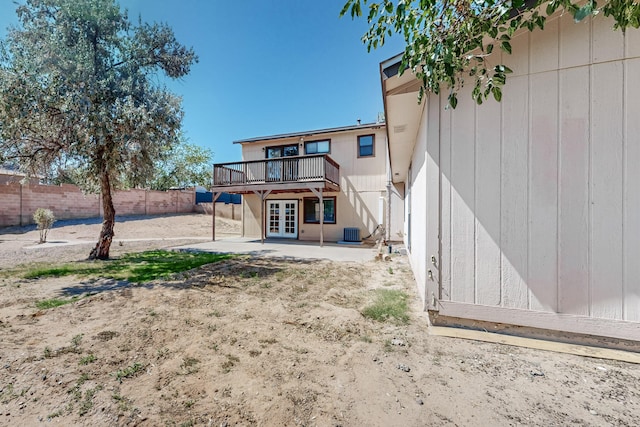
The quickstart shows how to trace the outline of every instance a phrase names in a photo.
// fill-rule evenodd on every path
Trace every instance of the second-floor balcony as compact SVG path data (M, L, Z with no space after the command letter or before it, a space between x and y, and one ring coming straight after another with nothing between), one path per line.
M232 193L249 193L254 191L267 190L274 192L290 192L309 191L313 188L328 191L339 191L339 184L340 178L339 165L327 155L315 155L275 158L260 160L218 164L214 164L213 175L213 191L220 191Z

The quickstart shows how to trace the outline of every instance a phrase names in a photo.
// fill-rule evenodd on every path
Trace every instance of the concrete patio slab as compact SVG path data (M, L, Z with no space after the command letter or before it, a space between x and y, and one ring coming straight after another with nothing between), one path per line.
M177 247L173 249L186 250L194 250L207 252L243 254L258 256L297 259L310 259L355 262L361 262L373 260L377 253L376 248L370 245L352 246L339 245L334 243L325 243L323 247L319 246L318 242L290 240L266 240L264 244L253 238L232 237L208 242L191 244Z

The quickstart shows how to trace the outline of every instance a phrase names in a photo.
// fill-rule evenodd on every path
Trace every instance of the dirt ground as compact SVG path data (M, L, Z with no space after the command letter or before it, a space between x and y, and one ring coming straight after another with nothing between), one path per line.
M640 425L640 365L427 335L427 317L420 310L407 257L395 254L390 262L347 263L238 257L177 275L173 279L134 286L122 281L63 278L26 280L15 277L0 278L0 425L92 425L195 426L493 426ZM112 254L184 244L210 235L210 218L196 214L169 217L130 219L117 224ZM6 269L20 263L48 260L79 260L85 258L91 245L36 247L37 230L0 229L0 268ZM411 323L403 326L366 319L361 313L376 288L400 289L410 294L412 303ZM50 241L90 240L98 235L99 224L76 223L52 229ZM86 295L74 303L43 311L34 306L38 300L71 295ZM236 232L238 224L225 220L226 232ZM130 241L147 237L162 240Z

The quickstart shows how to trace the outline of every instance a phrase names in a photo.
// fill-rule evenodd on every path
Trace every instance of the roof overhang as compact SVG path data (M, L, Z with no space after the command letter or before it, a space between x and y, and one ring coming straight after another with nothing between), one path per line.
M382 123L371 123L329 128L306 131L272 135L245 139L233 141L234 144L243 144L260 142L284 139L303 137L312 137L318 135L337 133L364 130L373 130L386 127L383 121Z
M380 63L380 72L388 143L389 157L392 181L396 183L406 181L406 176L411 160L420 124L421 117L425 102L418 104L418 93L422 84L410 70L401 73L401 67L402 53Z

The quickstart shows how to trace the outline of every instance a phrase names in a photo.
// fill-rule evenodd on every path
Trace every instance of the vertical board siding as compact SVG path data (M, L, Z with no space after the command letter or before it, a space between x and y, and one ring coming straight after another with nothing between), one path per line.
M590 263L591 271L591 315L601 318L622 319L622 164L623 153L622 130L622 110L623 106L622 67L621 62L602 63L591 66L591 85L592 89L591 114L591 255Z
M411 261L418 286L418 290L423 302L425 301L427 276L426 271L428 267L426 261L427 257L425 239L426 239L427 213L426 197L427 187L427 130L430 125L428 118L427 109L423 109L421 124L417 134L417 138L412 159L412 175L411 180L412 184L411 199L411 240L417 244L412 244L411 251Z
M528 76L512 77L505 87L502 101L503 105L502 131L503 137L501 160L502 165L501 176L501 222L500 245L502 249L502 306L512 308L528 309L528 290L526 280L528 273L528 184L528 113Z
M559 45L558 35L559 31L559 17L554 17L547 20L544 31L535 31L530 34L530 53L529 57L530 63L530 73L533 74L549 71L554 71L558 69Z
M476 233L475 270L477 295L476 303L486 305L500 305L501 301L500 275L501 259L500 241L501 231L500 211L501 171L500 155L501 149L501 129L502 123L496 123L496 118L501 119L501 105L492 99L487 101L477 109L476 136L476 153L475 166L476 174L475 191L476 195L475 224Z
M441 275L441 293L438 299L451 300L451 191L451 182L450 178L451 174L451 118L452 114L450 109L440 109L440 155L441 185L440 198L441 220L441 252L442 256ZM447 105L447 99L445 95L440 94L440 106Z
M558 75L556 71L531 75L530 80L531 91L530 95L531 127L529 153L529 218L528 282L530 293L530 309L542 311L557 311L557 252L558 185Z
M624 66L625 86L625 108L624 151L625 157L623 183L624 210L623 215L623 277L624 299L623 315L625 320L640 321L640 164L640 101L640 85L638 81L640 74L640 59L626 60ZM640 48L640 40L635 39L635 48ZM640 34L639 30L634 34Z
M590 97L589 86L589 69L585 67L560 70L560 107L559 188L559 234L558 308L559 312L585 316L589 314L589 150L589 101Z
M613 22L610 18L606 18L603 14L599 14L590 20L592 27L592 62L596 64L609 61L620 60L624 57L624 36L621 30L613 31ZM628 31L635 31L631 27ZM619 85L622 80L618 80Z
M469 89L460 94L460 101L452 118L451 141L451 216L451 256L452 264L451 279L453 284L451 297L454 301L475 303L475 269L472 261L475 257L475 221L474 217L475 203L475 104L471 98Z
M427 115L426 154L426 207L427 213L426 236L426 269L432 271L432 279L427 275L425 300L428 305L433 305L433 297L437 297L439 293L440 275L440 242L439 233L440 213L439 209L440 187L439 179L440 175L439 164L440 158L439 149L439 141L440 129L439 125L440 97L434 95L427 98L427 106L423 114ZM437 260L432 264L432 258Z
M474 107L465 89L456 110L440 110L439 125L440 137L441 291L443 300L619 320L640 321L640 126L640 30L629 29L625 35L612 29L612 20L600 17L577 24L566 14L548 22L545 31L517 34L512 41L514 55L504 57L505 63L514 70L505 87L501 105L491 100ZM447 97L440 95L441 105Z
M576 24L571 14L565 13L559 19L560 26L559 33L559 66L561 70L573 67L588 65L591 58L591 45L590 41L591 35L591 21L586 19L581 22Z

